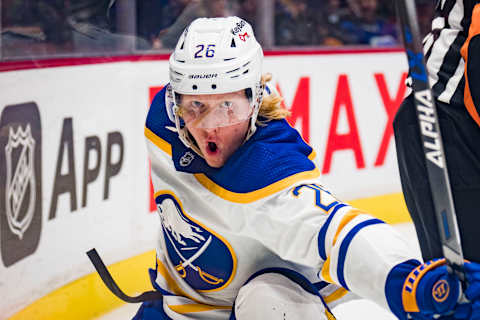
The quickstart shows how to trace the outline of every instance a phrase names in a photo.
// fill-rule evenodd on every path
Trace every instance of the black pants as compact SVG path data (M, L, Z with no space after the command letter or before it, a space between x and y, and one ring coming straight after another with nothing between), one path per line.
M452 106L437 101L437 108L449 175L465 258L480 263L480 128L468 113L464 106ZM443 256L436 223L432 197L429 184L416 114L413 96L411 95L405 99L396 115L394 122L394 130L399 168L403 192L408 209L415 225L424 261Z

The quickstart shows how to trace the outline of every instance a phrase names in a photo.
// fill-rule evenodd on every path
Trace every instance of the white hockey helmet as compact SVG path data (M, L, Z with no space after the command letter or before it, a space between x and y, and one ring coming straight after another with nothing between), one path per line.
M190 136L184 126L184 122L179 113L178 97L183 94L188 95L207 95L229 93L244 90L251 103L250 124L246 140L255 132L256 128L255 124L262 99L263 87L261 83L263 52L261 46L256 40L251 25L237 16L222 18L199 18L195 20L185 29L169 59L170 85L167 90L166 102L167 110L170 119L175 122L180 138L184 144L197 150L191 140Z

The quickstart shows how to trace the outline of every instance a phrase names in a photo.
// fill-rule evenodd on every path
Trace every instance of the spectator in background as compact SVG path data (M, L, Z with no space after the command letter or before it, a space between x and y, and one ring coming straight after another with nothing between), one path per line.
M309 10L306 0L280 0L276 3L275 18L275 39L276 45L282 46L291 45L311 45L314 43L315 33L314 16L313 18L314 10Z
M67 14L71 22L76 23L83 23L97 26L99 28L106 29L110 29L110 25L109 20L110 16L109 11L113 6L116 0L77 0L75 1L69 1L67 7Z
M350 21L353 14L348 6L340 0L325 0L325 2L312 1L312 2L309 6L317 12L315 19L316 32L315 33L316 37L314 44L319 45L333 46L346 45L354 42L354 37L348 33L344 32L341 27L344 22Z
M352 36L355 44L378 46L389 46L397 44L397 40L395 24L389 22L387 17L380 15L378 4L378 0L349 0L348 3L352 12L354 13L355 17L353 17L351 21L346 21L341 24L342 31L347 32Z
M427 35L431 30L432 26L432 20L435 10L435 9L431 0L420 0L416 2L417 14L420 32L422 36L423 37Z
M9 58L27 58L47 56L71 50L71 33L66 20L65 9L63 0L47 1L43 0L37 1L26 1L11 0L2 2L2 10L1 43L2 57Z
M137 2L137 31L140 36L150 40L152 47L156 48L161 47L158 36L161 31L166 29L170 26L174 24L177 19L192 0L143 0Z
M42 58L63 54L107 55L132 52L136 43L139 48L146 49L151 46L145 41L132 34L118 34L116 28L119 21L123 23L124 19L115 19L115 14L125 14L125 8L122 13L116 12L115 0L79 0L73 1L59 0L20 1L10 0L2 6L6 20L2 24L2 57L21 59Z
M185 28L187 26L195 19L201 17L222 17L230 15L230 11L227 7L227 0L181 0L187 3L180 15L177 18L174 23L167 28L161 31L154 40L153 44L153 48L157 49L164 48L174 48L178 39Z
M150 48L150 44L144 39L140 38L133 34L121 33L117 33L118 21L124 22L128 20L119 19L115 19L115 14L124 14L122 17L128 18L125 14L131 14L127 12L116 13L116 0L78 0L67 2L68 21L69 25L72 30L72 38L75 51L84 53L105 55L109 55L113 53L123 53L132 52L135 47L139 49L146 49Z

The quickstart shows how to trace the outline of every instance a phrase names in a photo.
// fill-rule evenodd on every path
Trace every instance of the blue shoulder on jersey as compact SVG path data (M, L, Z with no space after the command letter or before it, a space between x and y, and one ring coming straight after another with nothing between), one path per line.
M284 120L271 121L265 126L258 126L254 135L232 155L222 168L213 168L208 165L203 158L199 156L191 149L186 147L178 137L178 133L170 130L176 126L168 117L165 107L165 87L155 96L146 120L146 127L157 136L172 146L172 159L177 171L192 173L203 173L216 184L230 191L238 193L247 193L263 188L283 179L298 173L315 170L315 164L308 158L313 152L312 148L304 142L299 133ZM194 156L187 166L180 165L180 161L188 152Z

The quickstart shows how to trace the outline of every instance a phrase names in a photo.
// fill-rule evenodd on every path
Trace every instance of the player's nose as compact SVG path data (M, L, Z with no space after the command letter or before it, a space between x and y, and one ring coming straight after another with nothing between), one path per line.
M216 136L217 134L217 132L218 128L204 128L204 132L205 132L207 138L212 138Z

